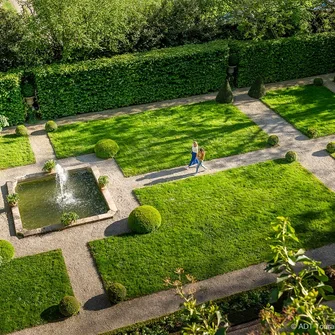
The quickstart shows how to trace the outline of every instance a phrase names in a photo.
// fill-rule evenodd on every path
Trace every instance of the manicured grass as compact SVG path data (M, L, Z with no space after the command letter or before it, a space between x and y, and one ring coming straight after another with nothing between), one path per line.
M6 334L21 329L44 323L58 318L59 316L57 305L65 295L73 295L73 293L63 258L60 250L56 250L45 253L14 259L9 263L0 268L0 334Z
M325 87L321 86L308 85L306 86L294 86L282 89L267 92L267 93L262 99L268 106L279 114L296 128L308 136L307 132L308 128L314 128L318 131L318 136L325 136L335 133L335 97L333 93Z
M35 163L35 159L29 141L28 137L19 137L15 135L7 135L3 136L0 136L0 169L4 169L12 167L30 164Z
M58 132L48 133L54 147L58 158L92 153L96 142L103 138L110 138L115 140L121 148L117 156L117 161L126 176L164 169L188 164L191 157L190 153L193 140L197 140L207 151L206 160L232 155L260 149L266 147L267 135L256 125L233 105L220 105L213 102L205 102L196 104L163 109L130 115L125 115L104 120L77 123L59 127Z
M111 237L91 242L90 246L101 276L105 282L110 280L122 283L126 286L130 298L158 291L163 289L163 279L173 274L175 268L180 267L200 280L267 260L269 245L266 239L271 233L270 223L278 216L286 216L290 218L304 247L312 249L335 241L335 195L297 162L289 164L280 159L229 170L212 175L190 178L180 181L161 184L136 190L135 192L141 203L155 206L162 214L162 225L158 231L145 235L127 235Z

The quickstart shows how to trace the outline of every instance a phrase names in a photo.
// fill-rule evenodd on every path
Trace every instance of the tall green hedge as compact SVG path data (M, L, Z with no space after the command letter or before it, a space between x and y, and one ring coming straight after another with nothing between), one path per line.
M205 44L193 45L156 50L144 53L129 54L90 61L85 61L72 64L57 64L36 68L34 71L42 117L47 119L89 112L100 111L105 109L157 101L204 93L217 90L225 78L229 49L226 41L216 41Z
M20 86L22 73L18 72L16 73L0 73L0 114L5 115L8 119L10 125L14 125L25 122L25 111L23 101L21 94L21 90Z
M312 35L301 36L264 41L240 42L234 42L230 43L231 52L238 53L239 62L237 76L237 86L240 87L250 86L257 77L261 76L265 82L275 82L292 79L300 78L333 72L335 69L335 33L324 33Z

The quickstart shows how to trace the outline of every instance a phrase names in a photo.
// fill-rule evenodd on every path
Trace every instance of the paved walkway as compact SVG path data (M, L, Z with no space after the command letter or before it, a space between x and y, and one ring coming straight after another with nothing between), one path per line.
M39 236L34 236L19 240L14 235L11 216L7 217L8 209L1 197L0 202L0 238L9 240L15 245L17 257L34 254L59 248L62 250L75 294L84 307L79 315L62 322L48 324L33 328L29 328L16 333L28 335L50 334L63 335L67 333L73 335L81 334L92 335L156 317L175 311L179 308L180 300L175 295L172 289L121 303L110 308L99 277L87 248L87 242L128 231L126 220L129 214L138 204L132 193L134 188L180 179L193 176L193 172L180 167L128 178L124 177L114 160L99 160L93 154L60 160L61 165L70 166L85 163L97 166L101 174L107 174L111 180L109 188L119 211L113 219ZM335 161L324 150L327 143L335 140L335 135L313 140L309 140L297 130L259 101L248 97L244 89L235 90L235 104L264 130L270 134L278 134L281 146L214 160L207 162L208 170L199 175L202 175L281 157L290 149L298 153L301 164L316 175L322 182L335 192ZM215 299L260 286L274 281L275 277L263 272L264 264L259 264L199 282L198 301L205 301ZM43 161L54 157L53 150L41 124L28 126L32 146L36 156L36 164L0 171L0 184L4 196L7 191L3 185L11 178L40 171ZM141 106L123 108L117 110L65 118L60 123L73 122L107 117L122 113L134 113L149 109L196 102L213 99L214 94L200 96ZM335 244L309 252L315 258L321 260L325 266L335 264ZM286 82L282 84L268 85L268 88L275 88L284 85L302 84L310 82L312 78ZM334 84L330 80L334 75L323 76L330 89L335 90ZM12 128L5 132L13 132Z

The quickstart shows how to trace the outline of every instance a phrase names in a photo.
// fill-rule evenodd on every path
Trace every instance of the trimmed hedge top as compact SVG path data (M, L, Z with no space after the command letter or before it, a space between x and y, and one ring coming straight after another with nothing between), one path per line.
M161 224L161 216L159 212L155 207L148 205L143 205L134 209L130 214L128 220L128 224L131 230L136 233L142 234L149 233L159 228Z
M128 54L90 61L84 61L73 64L55 64L34 69L35 78L42 117L51 119L81 113L99 111L111 108L176 98L184 96L199 94L217 90L226 76L229 49L226 41L216 41L205 44L189 45L172 48L161 49L143 53Z
M0 240L0 266L4 263L6 263L10 261L14 256L15 252L15 250L12 244L9 242L5 240Z

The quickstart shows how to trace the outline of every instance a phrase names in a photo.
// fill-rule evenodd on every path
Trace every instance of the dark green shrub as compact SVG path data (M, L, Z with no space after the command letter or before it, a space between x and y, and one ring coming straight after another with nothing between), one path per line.
M279 139L277 135L270 135L268 138L267 143L271 146L275 146L279 144Z
M41 113L44 119L53 119L59 117L97 111L131 105L152 102L205 93L218 90L226 76L229 49L226 41L215 41L204 44L191 44L178 47L161 49L142 53L127 54L106 58L69 64L56 64L35 68L34 71Z
M258 77L255 81L251 86L248 92L248 95L251 97L258 99L265 95L265 87L262 78Z
M221 87L216 97L216 102L221 103L231 103L233 100L233 94L228 80L225 80L225 81Z
M104 158L102 159L112 158L116 155L119 150L119 148L118 144L114 141L110 139L104 139L97 142L94 148L95 153L98 158Z
M46 132L52 132L57 130L58 126L55 121L51 120L50 120L46 122L45 127Z
M9 125L13 125L22 124L25 120L25 110L23 101L21 93L21 87L20 87L22 72L16 73L0 73L0 115L3 115L8 118Z
M323 86L323 79L321 78L316 78L313 80L313 84L316 86Z
M335 142L332 142L328 143L326 148L327 152L331 154L334 153L335 153Z
M72 316L78 314L80 309L80 304L78 300L73 296L65 296L61 301L59 304L59 310L62 315L66 317Z
M233 53L229 55L228 61L228 65L231 66L237 66L238 64L238 54L234 53Z
M23 125L18 125L16 128L15 132L17 136L28 136L28 132L27 128Z
M297 159L297 154L293 151L288 151L285 156L286 161L290 163L296 161Z
M159 228L161 224L161 216L158 210L151 206L147 205L143 205L136 208L131 212L128 218L128 224L131 230L131 231L142 234L151 232Z
M127 290L126 289L122 284L113 282L111 282L106 284L106 292L110 302L112 303L110 304L117 304L117 303L122 301L125 300L127 294Z
M315 138L318 137L318 133L317 129L316 129L312 127L311 127L307 129L307 136L311 138Z
M21 90L23 97L31 97L35 95L35 91L34 87L30 82L29 84L28 82L23 84Z
M15 251L15 250L12 244L9 242L5 240L0 240L0 265L7 263L14 257Z
M76 222L79 218L78 214L74 212L66 212L64 213L63 213L60 220L61 220L61 222L64 226L68 226Z

